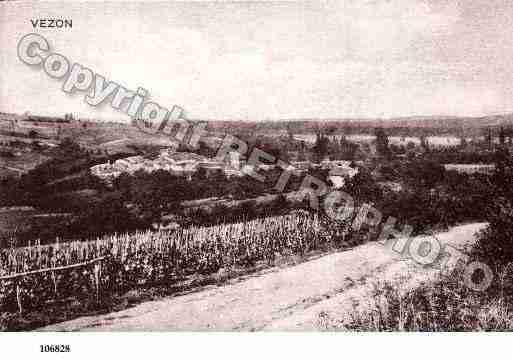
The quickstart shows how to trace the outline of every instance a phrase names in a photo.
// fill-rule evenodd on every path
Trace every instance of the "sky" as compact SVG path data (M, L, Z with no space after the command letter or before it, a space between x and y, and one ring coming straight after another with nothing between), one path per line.
M128 120L128 116L107 106L96 108L84 103L84 93L68 95L61 91L62 81L52 79L40 69L34 69L22 63L16 55L17 43L23 35L34 32L44 35L49 41L51 49L132 90L142 87L148 90L150 100L170 109L175 105L183 107L188 118L246 120L309 118L387 118L403 116L432 116L437 115L478 116L513 112L513 2L506 0L453 0L349 0L345 1L287 2L182 2L171 3L149 2L0 2L0 112L25 112L60 115L70 111L78 116L100 119ZM33 29L29 19L64 18L73 20L73 29Z

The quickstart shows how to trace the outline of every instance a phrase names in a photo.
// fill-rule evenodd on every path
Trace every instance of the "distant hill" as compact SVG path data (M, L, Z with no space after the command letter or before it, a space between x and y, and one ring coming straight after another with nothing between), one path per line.
M375 128L380 127L386 129L389 135L417 136L426 135L481 136L487 128L495 130L502 126L509 131L513 130L513 114L478 117L458 117L426 116L404 117L385 119L296 119L259 121L208 121L208 129L215 131L224 131L229 133L240 131L249 131L266 132L274 134L279 130L285 134L289 131L293 133L306 133L321 130L328 133L347 134L367 134L374 133Z
M278 136L291 133L299 134L314 133L320 130L329 134L373 134L377 127L385 128L388 135L403 136L439 135L456 136L483 136L485 129L491 128L494 132L501 126L513 134L513 114L476 117L434 116L417 116L382 119L376 118L327 118L283 119L260 121L219 120L213 119L206 121L210 137L221 137L228 133L233 134L243 133L259 136L263 135ZM161 134L154 135L141 132L138 128L127 123L98 121L79 119L71 121L67 121L60 117L9 114L0 112L0 132L15 130L21 135L26 136L33 130L45 138L57 138L72 137L83 145L95 148L104 144L111 143L125 148L130 145L152 144L158 146L168 146L172 144L166 136Z

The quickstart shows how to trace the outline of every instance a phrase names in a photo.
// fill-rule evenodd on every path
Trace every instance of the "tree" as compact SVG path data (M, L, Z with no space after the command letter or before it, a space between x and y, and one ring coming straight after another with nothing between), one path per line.
M356 153L359 147L358 144L350 142L344 137L346 136L342 136L338 142L338 146L339 158L343 160L353 161L355 158Z
M429 188L433 187L444 179L445 172L445 168L437 162L429 160L415 160L408 163L403 169L404 176L415 186L421 186Z
M283 211L287 209L289 205L286 196L282 193L278 195L278 197L274 200L273 201L272 206L275 211Z
M383 192L376 182L371 174L368 170L364 168L360 168L357 174L352 178L348 180L345 186L344 191L351 195L356 201L361 203L368 202L376 203L382 198Z
M301 141L300 143L300 147L298 155L298 161L306 161L307 157L306 159L305 147L306 148L304 141Z
M427 140L426 136L422 135L420 138L420 142L421 148L425 151L423 152L428 152L430 151L429 144Z
M75 154L83 152L80 146L73 138L69 137L67 137L62 140L59 146L59 149L66 153L71 154Z
M478 240L474 249L475 254L477 254L480 260L486 263L496 265L510 263L513 259L513 207L510 200L503 198L498 198L494 204L489 208L487 218L489 225L484 231L480 233Z
M503 127L500 127L499 138L499 142L502 147L505 146L505 131Z
M486 128L485 139L485 147L486 145L489 150L493 149L492 148L492 135L491 130L489 127L487 130Z
M382 128L377 128L375 132L376 138L376 150L379 156L386 159L390 159L391 155L391 152L389 146L389 142L388 137L385 132Z
M328 152L328 148L329 142L328 138L323 135L319 130L316 135L316 141L314 146L313 149L315 157L315 161L318 163L320 162L327 156Z
M465 138L466 137L461 137L460 142L460 148L463 149L467 148L468 144Z
M292 129L290 124L288 124L287 127L287 134L289 141L293 142L294 141L294 137Z
M194 178L199 180L201 181L207 179L208 175L207 174L207 170L205 168L201 167L200 167L196 173L194 174Z
M500 144L497 148L495 152L495 170L494 179L496 184L499 188L504 189L508 186L508 182L506 170L508 166L510 161L510 157L509 152L505 144L505 133L503 128L501 127L499 135L499 140Z

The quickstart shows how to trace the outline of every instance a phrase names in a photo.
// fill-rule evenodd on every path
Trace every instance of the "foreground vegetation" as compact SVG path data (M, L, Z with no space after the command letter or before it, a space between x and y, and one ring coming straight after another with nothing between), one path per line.
M23 277L21 281L3 280L0 285L0 311L4 313L4 329L10 329L7 319L13 320L7 313L19 312L20 297L24 312L39 311L70 298L80 302L108 301L110 297L141 287L171 286L192 276L212 274L224 269L237 268L250 268L259 263L273 264L277 257L296 255L300 256L316 250L326 250L356 245L359 237L352 236L336 227L328 225L319 215L300 212L288 215L209 227L192 227L171 232L142 232L131 234L109 236L96 241L82 242L77 241L51 245L6 249L0 252L0 272L2 276L48 268L71 265L100 257L107 258L102 262L100 273L93 266L75 268L65 271L41 273ZM96 298L96 286L100 287L100 297ZM16 291L17 284L21 289L21 293Z
M506 191L507 197L500 197L491 207L487 215L489 226L479 234L477 243L469 254L471 259L487 263L494 273L494 279L490 287L482 292L469 289L465 284L460 271L440 275L438 279L425 283L418 287L404 292L398 289L397 283L379 283L372 292L371 307L357 308L345 318L324 318L324 329L378 331L513 331L513 279L511 275L513 270L513 207L510 194Z
M463 284L463 280L453 274L441 278L437 281L425 283L418 287L405 292L400 291L397 285L388 283L380 283L372 293L371 306L364 309L356 309L345 318L323 318L324 329L333 330L380 331L508 331L513 330L513 318L512 303L510 298L512 282L502 283L500 287L490 292L477 292L468 288Z

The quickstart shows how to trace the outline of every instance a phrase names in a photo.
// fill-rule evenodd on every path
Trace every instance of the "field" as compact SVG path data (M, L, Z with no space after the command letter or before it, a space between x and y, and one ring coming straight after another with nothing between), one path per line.
M22 308L27 311L35 310L49 303L68 298L87 300L96 297L108 297L115 293L122 293L140 286L153 286L165 283L172 284L193 275L214 273L223 268L240 267L251 267L260 262L273 263L277 256L300 255L316 250L351 245L346 234L333 226L327 226L319 216L301 212L288 215L209 227L195 227L169 232L149 232L110 236L93 242L72 242L42 246L38 245L0 251L0 274L4 277L32 271L43 271L16 279L3 279L0 288L0 311L14 313ZM44 269L71 266L93 260L100 257L105 258L99 266L82 266L60 271L44 271Z
M32 216L38 213L38 211L31 207L19 207L17 208L0 208L0 240L4 240L10 235L18 230L22 230L31 224L30 221ZM5 247L4 243L0 242L0 247Z
M60 223L60 220L69 216L67 213L55 213L43 211L30 207L0 207L0 248L8 248L14 246L20 246L24 243L19 234L30 230L34 228L43 228L56 225L56 223Z
M462 140L460 138L453 136L427 136L426 139L429 144L433 146L437 147L448 146L446 147L458 146ZM420 137L408 136L389 136L388 139L391 144L400 145L406 145L411 142L418 146L422 143ZM352 142L359 143L371 142L375 140L375 136L367 134L352 134L350 135L344 136L347 140ZM303 141L311 143L315 143L316 138L315 134L299 134L294 136ZM471 140L471 138L467 138L467 140ZM334 137L340 137L339 135Z

